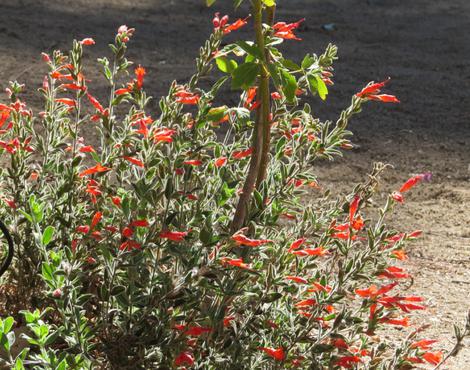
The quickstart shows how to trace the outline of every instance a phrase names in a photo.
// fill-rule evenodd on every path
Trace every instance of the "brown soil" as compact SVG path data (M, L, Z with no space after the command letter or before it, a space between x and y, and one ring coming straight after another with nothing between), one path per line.
M336 65L335 84L326 103L311 101L314 109L322 119L335 119L343 107L347 106L351 96L368 81L393 77L389 89L403 101L400 105L370 104L361 115L354 119L350 127L355 134L354 141L360 148L346 154L346 159L318 167L319 178L322 185L339 193L352 189L353 184L364 179L374 160L392 164L395 168L385 173L384 191L395 189L412 174L430 171L434 174L432 183L421 185L407 197L405 204L399 208L392 226L404 231L423 229L425 237L411 246L408 268L414 273L415 284L411 289L414 293L429 297L429 311L419 316L433 326L427 331L429 337L442 338L442 347L451 348L452 322L462 320L470 305L470 127L468 123L470 116L470 44L467 39L470 28L470 2L465 0L290 0L281 2L278 17L290 22L306 16L306 22L299 34L305 41L301 43L289 42L284 49L298 60L306 51L319 53L330 42L338 44L340 59ZM137 1L115 0L3 0L0 6L0 80L3 88L8 80L16 79L28 85L27 97L30 104L39 109L38 98L33 96L42 79L45 69L39 58L41 52L58 48L67 50L73 38L94 37L98 44L87 49L92 61L107 52L106 47L119 25L126 24L138 28L131 46L130 57L148 69L147 90L157 97L164 93L173 78L183 82L194 69L193 62L199 47L210 32L213 9L205 9L202 0L145 0ZM470 358L470 340L459 356L443 368L459 370L470 369L466 359ZM219 10L231 12L230 0L219 0ZM336 30L324 31L321 25L334 22ZM105 85L94 83L98 97ZM246 10L241 8L238 15L245 16Z

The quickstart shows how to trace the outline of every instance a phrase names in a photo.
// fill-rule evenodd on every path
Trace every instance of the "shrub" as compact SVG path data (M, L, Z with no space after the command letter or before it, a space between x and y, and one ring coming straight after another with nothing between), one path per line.
M12 312L18 323L26 323L29 346L17 355L10 350L15 340L12 317L0 322L0 340L6 352L3 364L17 368L59 369L100 367L123 368L275 369L304 368L409 368L418 363L440 364L443 353L430 349L435 340L418 340L418 328L398 345L379 336L385 326L411 326L407 313L425 308L421 297L399 294L399 283L411 276L395 263L406 258L404 243L419 236L419 231L401 233L387 228L384 221L410 188L427 177L420 174L407 181L399 191L389 195L379 210L372 200L384 165L376 164L365 183L357 185L346 199L338 199L320 190L312 167L317 160L332 159L351 146L346 124L368 101L399 102L394 96L381 93L387 82L371 83L355 95L336 123L319 121L302 98L309 93L325 100L332 77L337 48L329 44L322 55L308 54L300 63L285 58L277 47L285 40L299 40L294 31L302 23L274 23L274 0L253 0L253 17L232 22L216 13L213 34L200 50L196 72L186 84L172 83L167 96L160 99L158 114L146 108L150 98L143 89L146 71L140 66L133 68L125 53L135 30L121 25L111 47L112 59L98 59L110 91L108 99L97 99L83 65L84 52L95 43L91 38L75 41L68 56L58 51L42 57L50 69L39 91L44 99L44 110L35 116L20 98L22 86L14 81L9 88L10 103L0 105L1 147L6 164L1 170L3 202L1 213L9 225L18 250L7 280L15 288L5 292L7 304L35 311ZM223 37L250 22L254 23L255 41L237 41L222 47ZM220 89L227 84L242 93L237 107L221 106L217 98ZM199 81L216 65L224 75L212 86L206 87Z

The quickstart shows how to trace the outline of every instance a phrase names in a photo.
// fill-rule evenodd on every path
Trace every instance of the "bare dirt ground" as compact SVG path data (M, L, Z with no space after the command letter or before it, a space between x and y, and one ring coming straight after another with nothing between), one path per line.
M306 52L321 52L330 41L338 45L340 58L336 65L335 83L326 102L312 101L313 110L323 119L335 119L343 107L347 106L351 96L369 81L393 77L389 89L403 101L399 106L371 104L351 124L359 149L346 153L346 158L318 168L320 183L338 193L352 189L354 184L364 179L374 160L389 163L395 168L385 173L383 191L395 190L411 175L428 171L433 173L432 183L419 186L399 209L391 224L404 232L422 228L425 236L410 248L410 259L406 264L415 277L414 293L429 297L429 310L419 318L433 325L427 332L429 337L440 338L443 348L451 348L452 322L462 320L470 305L470 116L470 1L463 0L281 0L278 18L288 21L308 18L299 35L305 40L301 43L288 43L285 50L298 59ZM58 48L67 50L73 38L94 37L98 44L89 48L90 62L106 53L106 47L119 25L126 24L138 28L131 46L130 57L148 69L147 90L155 97L164 94L172 79L182 81L193 72L193 61L199 47L210 32L213 9L204 8L202 0L22 0L2 0L0 4L0 86L4 88L8 80L17 79L28 86L27 99L37 110L39 102L33 95L46 70L40 60L40 52ZM470 369L470 340L457 358L443 368L458 370ZM232 13L229 0L219 0L218 10ZM326 32L321 25L334 22L335 30ZM98 97L105 85L95 83ZM247 9L240 9L237 15L246 16Z

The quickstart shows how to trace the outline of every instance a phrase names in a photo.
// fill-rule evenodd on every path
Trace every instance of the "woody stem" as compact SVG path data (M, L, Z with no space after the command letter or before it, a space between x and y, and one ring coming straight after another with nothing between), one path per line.
M264 111L265 117L263 124L263 141L260 165L257 176L256 187L259 188L261 183L265 179L269 162L269 155L271 138L269 114L271 109L270 105L269 76L266 72L266 75L261 77L262 81L265 85L265 87L259 90L261 103L261 107ZM274 20L276 5L267 8L267 24L272 27ZM263 46L259 49L263 51L264 61L264 65L270 64L270 57L268 52L264 46L264 38L263 41Z
M231 231L236 232L243 226L246 220L249 205L256 183L260 167L263 147L264 129L267 124L270 109L269 104L269 75L266 69L266 61L265 54L262 53L263 60L260 61L260 74L258 86L258 98L261 102L261 106L257 109L255 123L252 138L252 148L253 150L248 171L242 191L231 226ZM262 23L263 9L261 0L253 0L254 25L258 49L263 51L265 47Z

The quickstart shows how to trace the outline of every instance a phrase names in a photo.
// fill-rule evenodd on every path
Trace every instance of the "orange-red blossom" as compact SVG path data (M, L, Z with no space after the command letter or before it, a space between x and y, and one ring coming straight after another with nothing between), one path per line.
M257 247L268 243L272 243L274 241L267 239L251 239L242 234L237 234L231 237L236 243L236 244L240 246Z
M390 78L378 83L372 82L358 93L357 92L356 96L363 99L381 101L381 102L398 103L400 102L395 96L386 94L380 94L382 88L389 82Z

